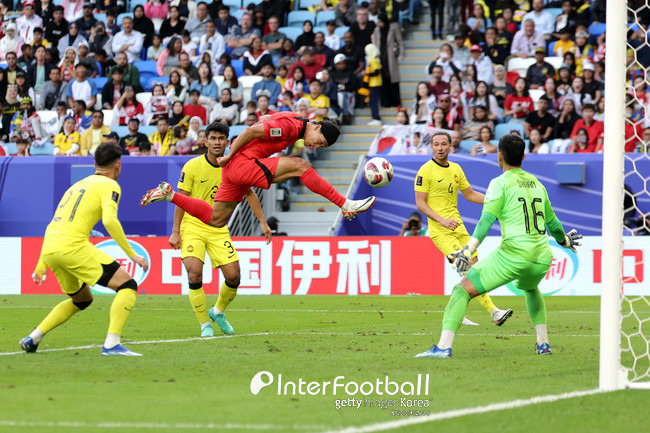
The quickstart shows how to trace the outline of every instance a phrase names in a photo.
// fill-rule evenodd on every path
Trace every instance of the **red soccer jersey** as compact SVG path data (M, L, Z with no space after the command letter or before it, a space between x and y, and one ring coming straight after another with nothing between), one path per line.
M266 158L286 148L300 139L304 137L304 133L306 129L307 121L298 114L291 112L281 112L261 117L260 122L264 127L264 138L260 139L254 139L242 148L235 157L240 155L251 159L255 158L259 159Z
M514 110L518 106L522 106L525 110L518 113L516 111L513 115L513 117L518 118L523 118L530 112L534 110L534 103L531 97L524 97L518 96L514 93L507 96L505 101L504 108L508 110Z
M586 147L585 152L595 152L598 144L598 140L601 138L604 131L604 124L598 120L594 120L591 126L586 125L583 119L579 119L575 124L571 134L571 138L573 138L581 128L584 128L587 132L589 139L587 149Z

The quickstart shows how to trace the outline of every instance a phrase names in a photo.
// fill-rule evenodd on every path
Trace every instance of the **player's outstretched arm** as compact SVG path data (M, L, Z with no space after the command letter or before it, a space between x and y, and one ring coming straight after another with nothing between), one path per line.
M267 223L258 197L254 190L251 187L246 194L246 198L250 206L260 223L261 228L267 241L267 245L271 242L272 238L272 231Z
M582 239L582 235L578 234L576 229L572 229L572 230L565 234L565 238L563 242L559 243L562 247L572 250L575 253L577 253L575 246L581 246L581 242L580 239Z
M169 239L169 243L172 248L176 249L180 249L182 241L180 234L180 226L185 212L181 207L176 206L175 210L173 223L172 232ZM178 193L188 196L190 195L188 191L180 189L179 188Z
M230 150L226 156L221 157L217 158L217 162L221 167L225 166L240 149L249 143L253 140L259 138L264 138L265 134L264 129L264 125L260 123L247 128L240 134L232 145Z
M459 221L449 218L444 218L431 209L427 202L428 197L428 193L424 192L416 191L415 194L416 208L425 215L429 218L439 223L444 227L448 229L453 231L458 227Z
M470 186L460 191L461 192L466 200L475 203L479 204L483 204L484 202L485 195L477 191L473 190L471 186Z

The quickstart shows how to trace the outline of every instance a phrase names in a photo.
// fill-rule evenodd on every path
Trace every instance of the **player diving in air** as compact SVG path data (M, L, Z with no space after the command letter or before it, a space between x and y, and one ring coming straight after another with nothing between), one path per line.
M234 329L226 318L225 311L236 295L240 280L240 269L238 257L227 227L220 228L208 226L194 217L186 214L180 207L176 207L172 231L169 242L172 247L181 250L181 257L187 272L189 281L189 298L193 309L201 327L201 337L212 337L214 333L209 318L216 322L224 334L234 334ZM222 180L222 169L217 163L217 159L223 155L228 143L229 128L226 124L215 122L207 127L206 154L193 158L184 165L178 184L178 193L203 200L208 204L213 202ZM206 251L209 256L213 267L221 269L225 280L221 286L216 304L208 311L206 305L206 296L203 289L202 276ZM271 230L265 220L259 200L253 189L249 189L245 194L251 208L260 222L262 230L269 243L271 239Z
M452 356L452 346L456 333L460 326L470 299L512 282L525 293L526 306L537 335L535 349L537 354L544 355L552 353L547 334L545 302L538 286L549 270L553 257L548 241L547 229L559 245L576 252L575 246L580 245L581 236L574 230L566 233L551 206L546 189L537 178L521 169L525 146L523 139L517 135L509 134L500 139L498 147L498 162L504 173L491 181L486 192L482 214L471 238L464 247L449 256L458 272L465 277L455 286L444 314L439 343L415 357L448 358ZM501 224L502 244L484 259L470 267L471 257L488 233L497 218Z
M303 159L291 157L269 157L283 150L300 139L304 139L305 148L317 148L330 146L336 142L340 132L335 124L327 120L313 123L295 113L282 112L261 117L259 122L243 131L233 144L229 153L216 161L223 167L222 182L211 206L203 200L174 193L172 186L163 181L158 187L148 191L141 201L141 206L160 201L169 201L205 223L217 227L225 227L235 208L250 188L254 186L268 189L272 183L282 183L289 179L297 177L312 191L326 198L341 208L344 216L350 220L358 214L367 211L375 202L375 196L360 200L349 200L342 196Z

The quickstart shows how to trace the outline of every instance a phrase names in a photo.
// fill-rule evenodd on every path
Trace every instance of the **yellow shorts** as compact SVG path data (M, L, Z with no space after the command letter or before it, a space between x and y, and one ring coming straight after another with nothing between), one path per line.
M181 237L182 241L181 250L181 258L191 257L195 257L204 262L206 251L210 258L212 265L215 269L219 267L239 260L237 253L230 237L228 234L223 234L215 235L214 232L192 229L190 230L181 230Z
M112 263L116 260L111 257L88 242L72 249L62 250L58 252L54 252L44 255L43 259L47 265L54 273L60 285L63 292L67 294L73 294L79 291L85 283L92 286L98 282L104 273L104 267L101 265L107 265Z
M434 244L446 257L454 252L459 250L465 246L471 237L463 226L454 231L448 231L448 233L435 235L430 238ZM477 250L473 255L473 257L479 256Z

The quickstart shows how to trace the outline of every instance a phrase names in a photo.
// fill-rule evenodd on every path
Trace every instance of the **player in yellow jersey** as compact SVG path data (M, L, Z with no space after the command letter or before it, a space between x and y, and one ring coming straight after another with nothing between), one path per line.
M189 296L192 307L201 326L201 336L206 337L213 336L214 332L209 318L216 322L224 334L234 334L234 329L226 318L225 311L236 295L240 280L240 268L237 253L232 243L227 226L219 228L207 225L195 217L185 213L180 207L176 207L172 232L169 242L173 248L182 250L181 257L189 278ZM203 200L211 205L221 182L222 169L217 162L217 158L222 157L228 144L229 126L216 122L206 128L207 138L207 153L189 161L184 165L177 188L179 193ZM206 251L215 269L220 268L226 280L220 288L218 299L214 307L207 311L205 294L202 285L202 273ZM246 194L247 201L260 222L262 230L269 244L271 238L271 231L264 217L259 200L252 188Z
M147 271L148 265L146 259L136 253L129 245L117 216L121 188L116 181L121 171L121 149L116 143L102 143L95 152L95 174L78 181L68 189L59 203L52 220L46 230L40 257L32 276L35 283L40 285L45 281L48 267L53 271L63 291L70 297L56 306L31 334L20 341L21 348L27 352L35 352L44 335L65 322L75 313L88 307L94 301L90 287L97 284L111 288L117 292L111 307L108 333L100 354L110 356L142 356L120 345L122 329L135 302L137 283L115 260L91 244L88 239L90 232L100 219L110 235L131 259Z
M468 201L480 204L484 203L484 194L473 190L468 182L460 165L448 160L448 156L451 149L451 136L445 132L436 132L432 138L432 144L433 158L420 168L416 177L414 189L417 209L428 217L429 235L435 246L447 257L464 246L469 241L470 236L460 216L457 205L459 190ZM486 293L476 298L491 316L494 322L500 327L512 314L512 309L502 310L498 309ZM464 317L463 324L470 325L477 325ZM478 253L474 252L471 264L478 260Z

